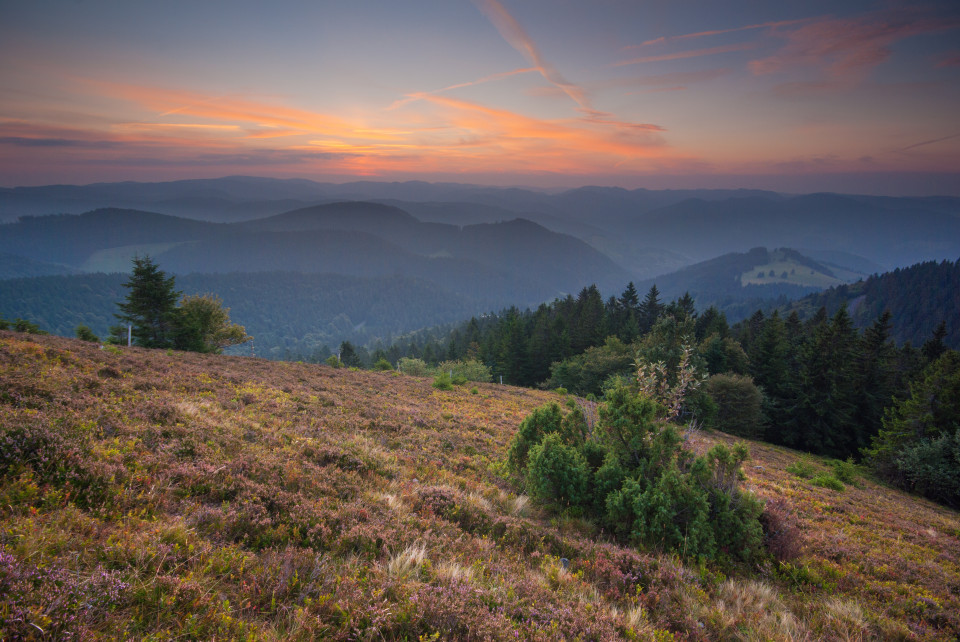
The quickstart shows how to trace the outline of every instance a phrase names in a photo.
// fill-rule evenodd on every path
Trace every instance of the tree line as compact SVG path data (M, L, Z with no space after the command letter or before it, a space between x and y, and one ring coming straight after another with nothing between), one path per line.
M662 302L655 284L641 300L632 283L618 296L604 300L595 285L583 289L580 293L522 312L514 308L468 321L437 337L413 336L390 347L384 354L421 358L427 362L473 360L486 364L495 377L514 385L559 388L586 397L600 398L617 386L637 378L639 369L658 363L668 383L675 382L679 365L685 354L704 385L689 396L683 412L710 427L839 459L869 459L892 480L915 489L932 483L917 471L930 463L921 456L935 451L929 444L956 437L956 446L938 466L950 480L938 484L955 490L926 493L960 500L960 472L948 472L951 466L960 471L960 371L956 354L944 343L949 331L944 318L920 346L893 341L893 316L885 310L864 330L856 329L845 304L829 316L824 306L804 321L795 310L784 316L759 310L744 321L730 326L724 314L713 307L699 313L689 293L669 303ZM952 408L918 429L923 413L916 408L931 404ZM906 416L913 417L913 437L904 436ZM925 397L916 388L934 377ZM908 448L919 448L909 461L903 457ZM909 413L901 408L918 394ZM945 401L928 401L939 393Z

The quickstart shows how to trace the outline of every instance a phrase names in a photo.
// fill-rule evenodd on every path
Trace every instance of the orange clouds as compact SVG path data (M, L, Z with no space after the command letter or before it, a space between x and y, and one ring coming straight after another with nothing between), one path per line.
M500 173L565 173L598 174L622 167L624 171L671 155L660 136L663 129L655 125L625 122L598 110L577 109L580 115L566 119L542 119L434 93L412 93L389 109L350 116L319 112L233 96L210 96L195 92L116 83L88 82L100 97L131 102L146 113L140 121L116 122L101 131L75 131L63 138L95 140L121 148L146 164L152 155L158 164L171 163L255 166L259 161L266 165L371 176L400 171L425 174L441 171ZM474 81L483 82L531 71L520 69Z

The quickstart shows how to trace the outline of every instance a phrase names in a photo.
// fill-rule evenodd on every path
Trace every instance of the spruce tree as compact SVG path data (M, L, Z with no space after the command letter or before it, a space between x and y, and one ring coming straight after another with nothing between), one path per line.
M799 443L791 445L840 458L855 454L857 441L854 415L856 408L856 397L859 393L855 361L859 350L859 339L844 304L830 320L813 327L813 334L804 351L800 393L797 410L794 417L798 430Z
M660 301L659 291L654 283L651 287L639 308L639 317L640 333L645 334L650 331L663 311L664 307Z
M786 327L776 310L763 325L759 335L754 342L750 355L751 371L755 383L762 388L765 394L764 403L764 413L768 420L766 435L767 439L778 443L784 443L787 433L791 432L791 406L795 395L794 376L790 371L789 356L790 348L787 338Z
M880 430L884 410L895 394L894 366L896 358L896 350L890 338L891 332L891 313L887 310L879 316L872 326L863 332L862 347L858 366L859 388L858 405L856 414L858 426L857 435L857 447L862 449L867 446L872 438Z
M122 313L114 315L121 321L132 325L132 332L135 343L140 346L152 348L167 348L173 346L177 324L177 304L181 293L176 291L174 277L166 275L149 257L149 256L133 258L133 270L129 280L122 284L129 290L125 301L117 304Z
M352 343L348 341L343 341L340 346L340 360L346 367L359 367L362 365L361 360Z

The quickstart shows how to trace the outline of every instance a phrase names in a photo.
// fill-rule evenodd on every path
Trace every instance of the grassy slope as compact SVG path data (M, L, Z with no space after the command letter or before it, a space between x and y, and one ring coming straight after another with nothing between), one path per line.
M750 576L726 579L713 570L680 563L673 557L614 546L577 520L552 518L537 511L492 472L521 418L553 394L491 385L438 392L425 379L259 360L129 349L113 352L73 340L0 333L0 636L79 637L310 639L430 639L434 635L482 639L630 638L685 639L953 639L960 631L960 518L956 513L868 482L841 492L816 487L784 471L798 456L784 449L753 443L747 483L763 498L784 497L793 504L803 529L804 553L789 566L769 565ZM696 435L693 447L703 449L726 435Z

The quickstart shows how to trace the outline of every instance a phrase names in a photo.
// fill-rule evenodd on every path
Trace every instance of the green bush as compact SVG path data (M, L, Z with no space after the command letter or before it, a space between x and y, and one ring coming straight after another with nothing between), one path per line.
M541 500L567 506L581 506L587 503L590 472L583 455L575 448L564 443L559 433L545 435L541 442L530 448L527 469L527 489L531 496Z
M857 467L852 458L847 461L836 460L831 463L834 477L839 481L846 484L856 485L858 476Z
M413 376L426 376L430 374L430 368L427 363L420 359L414 358L404 357L398 360L398 368L402 373Z
M469 360L465 361L459 360L457 361L445 361L440 363L437 367L438 370L452 373L451 377L455 383L459 381L459 385L468 381L485 383L492 381L492 374L490 368L481 362L474 360Z
M448 373L441 371L436 375L432 384L433 387L440 390L453 390L453 383Z
M706 385L706 392L716 405L716 412L713 425L723 432L756 440L763 435L762 406L762 395L750 377L734 374L718 374L710 377Z
M955 506L960 505L960 429L952 435L945 434L936 438L922 440L904 450L896 461L896 465L905 482L906 487L919 494L948 505Z
M329 366L336 368L340 368L344 366L343 362L336 355L332 355L326 359L325 363Z
M75 332L76 338L85 341L99 343L100 341L99 337L86 325L80 325L76 327Z
M879 476L902 488L918 493L950 506L960 506L960 482L957 478L960 470L960 448L958 444L960 429L960 352L947 351L927 367L919 378L911 384L909 397L896 403L886 411L882 421L883 428L874 439L870 448L865 450L866 459Z
M553 403L536 409L521 422L508 450L508 466L514 473L522 473L526 469L529 450L535 445L539 443L546 434L560 432L563 417L559 404Z
M48 332L41 330L37 324L21 318L17 318L12 323L12 328L14 331L31 334L44 335L49 334Z
M798 459L791 465L787 466L786 471L804 479L809 479L817 473L817 468L806 459Z
M729 449L719 444L702 457L685 450L677 427L657 419L657 404L622 385L611 389L598 410L598 425L591 431L579 407L573 404L565 415L557 403L539 408L523 421L508 450L508 467L522 478L530 495L550 504L576 508L624 541L696 558L726 562L754 562L761 557L765 537L759 520L763 506L750 494L740 490L743 463L749 454L742 444Z
M381 358L373 364L372 369L378 371L393 371L393 365L389 361L384 358Z
M810 483L816 486L822 487L841 492L845 490L845 487L843 483L832 475L824 474L818 474L811 479Z

